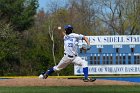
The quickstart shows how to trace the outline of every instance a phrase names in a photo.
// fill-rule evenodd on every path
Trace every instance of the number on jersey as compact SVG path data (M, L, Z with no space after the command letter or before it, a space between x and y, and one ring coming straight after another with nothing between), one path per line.
M68 47L73 47L73 43L68 43Z

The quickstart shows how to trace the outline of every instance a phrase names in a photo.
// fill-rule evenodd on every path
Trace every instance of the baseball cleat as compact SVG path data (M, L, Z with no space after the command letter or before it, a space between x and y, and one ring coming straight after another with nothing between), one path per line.
M40 74L39 77L39 79L43 79L43 74Z
M48 75L46 74L44 74L43 77L43 79L47 79Z
M86 82L93 82L97 80L94 78L84 78L83 81Z
M88 81L93 82L97 80L94 78L90 78L90 80Z
M83 81L85 82L87 82L91 79L87 78L84 78Z

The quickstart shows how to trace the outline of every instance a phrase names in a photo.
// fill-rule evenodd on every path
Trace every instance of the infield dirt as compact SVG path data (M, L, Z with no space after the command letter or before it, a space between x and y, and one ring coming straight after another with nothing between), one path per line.
M98 81L98 79L94 82L83 82L83 80L81 79L67 79L59 78L61 79L55 78L42 79L36 78L13 78L11 79L6 79L0 80L0 86L87 86L102 85L140 85L140 83L127 82L123 81L105 80L101 80L99 79Z

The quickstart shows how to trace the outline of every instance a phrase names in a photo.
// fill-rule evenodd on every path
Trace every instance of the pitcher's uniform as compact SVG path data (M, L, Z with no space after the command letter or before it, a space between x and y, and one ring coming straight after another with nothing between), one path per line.
M78 45L78 41L83 39L84 35L74 33L70 33L72 34L66 35L64 37L64 55L62 59L60 61L58 65L53 67L54 72L55 71L58 71L64 68L71 63L81 66L84 68L87 67L87 61L86 61L79 57L77 51Z
M74 28L70 25L67 25L64 27L66 35L64 37L64 55L63 57L58 64L58 65L55 66L50 68L44 73L43 74L43 79L45 79L54 72L57 71L58 71L64 68L71 63L81 66L82 66L84 75L84 82L88 82L89 80L91 81L95 81L95 79L89 79L88 76L88 70L87 61L86 61L79 57L77 52L78 46L79 39L80 40L85 40L88 45L89 45L89 43L88 38L83 35L74 33L72 33L73 29ZM89 48L90 50L90 45Z

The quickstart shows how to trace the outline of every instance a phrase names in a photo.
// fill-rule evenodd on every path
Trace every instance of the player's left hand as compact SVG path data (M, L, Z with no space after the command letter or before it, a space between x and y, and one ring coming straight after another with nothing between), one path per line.
M89 45L87 45L87 50L90 50L91 46Z
M83 44L81 49L86 50L90 50L91 46L89 45Z

